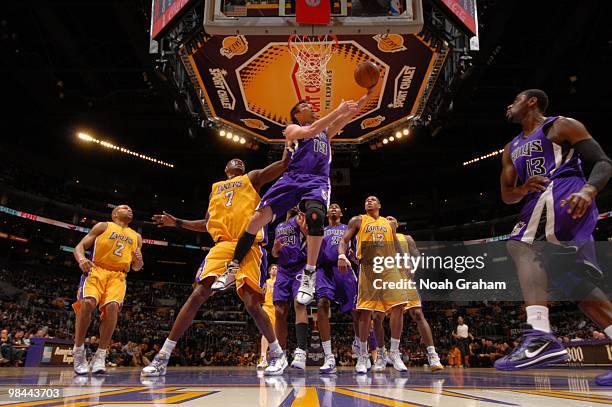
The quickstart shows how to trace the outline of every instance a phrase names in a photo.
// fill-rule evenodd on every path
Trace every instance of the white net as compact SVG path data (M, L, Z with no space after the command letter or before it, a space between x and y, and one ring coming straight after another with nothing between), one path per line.
M304 86L320 87L322 82L327 78L327 64L338 47L338 41L336 35L298 35L294 34L289 37L288 48L293 57L298 65L297 77L302 82Z

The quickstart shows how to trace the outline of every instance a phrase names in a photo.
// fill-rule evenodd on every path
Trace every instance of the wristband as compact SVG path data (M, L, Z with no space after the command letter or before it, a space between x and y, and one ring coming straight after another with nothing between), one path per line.
M176 228L182 228L183 226L183 220L177 218L175 222L176 224Z
M346 255L344 254L339 254L338 259L342 259L346 261L346 262L350 262Z

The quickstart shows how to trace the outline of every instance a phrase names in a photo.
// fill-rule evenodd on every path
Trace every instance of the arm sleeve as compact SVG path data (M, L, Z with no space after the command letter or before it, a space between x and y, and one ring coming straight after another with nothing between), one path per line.
M583 161L588 165L593 165L587 183L594 186L600 192L607 184L612 174L612 161L605 153L597 141L591 138L579 141L572 146Z

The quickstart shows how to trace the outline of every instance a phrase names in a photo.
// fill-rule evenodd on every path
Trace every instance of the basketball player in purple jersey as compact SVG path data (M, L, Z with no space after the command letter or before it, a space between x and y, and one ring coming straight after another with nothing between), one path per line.
M282 216L291 208L299 204L301 209L305 214L308 228L307 245L307 262L301 280L297 301L305 306L314 299L314 290L316 275L316 265L323 236L324 220L329 203L330 189L329 173L331 160L331 151L330 140L342 130L365 105L374 93L372 86L358 102L344 100L333 112L318 120L312 105L305 101L300 101L291 109L290 114L293 124L288 125L284 132L286 141L293 144L291 161L286 172L266 193L236 247L233 261L228 264L226 273L217 280L213 288L217 290L223 290L233 283L241 262L251 246L258 231L277 217Z
M288 211L286 221L279 224L275 230L275 237L272 252L273 256L278 258L278 268L276 281L274 285L273 300L276 318L275 332L282 348L286 353L287 347L287 319L290 303L293 303L296 316L295 326L297 347L294 352L294 358L291 365L294 368L305 370L307 345L308 319L306 306L296 301L300 284L299 278L306 262L306 254L305 249L306 237L304 214L299 213L299 209L295 207ZM282 364L277 367L281 374L287 366L287 362L286 358L277 362Z
M330 301L338 304L341 313L353 312L353 325L356 339L358 335L358 321L356 312L357 280L355 273L349 265L347 272L340 272L338 268L338 246L348 226L341 223L342 213L340 206L336 203L330 205L329 211L327 215L329 224L324 230L324 235L319 256L316 278L316 295L318 299L318 326L321 337L322 345L325 356L324 364L320 369L320 373L329 374L337 372L335 358L332 352L331 339L331 332L329 317Z
M524 333L520 345L510 354L496 361L495 367L500 370L514 370L538 367L567 360L569 354L551 333L547 305L548 275L541 257L543 253L533 243L538 240L544 240L566 253L571 249L575 254L575 266L558 281L552 279L551 283L562 283L566 294L583 300L579 305L586 314L605 329L607 336L612 338L612 305L605 294L587 278L587 273L601 275L595 256L592 234L598 218L595 197L606 185L612 173L612 162L580 122L570 118L544 116L548 103L548 96L542 90L532 89L519 93L512 104L508 106L506 115L509 120L522 126L522 132L505 146L502 158L501 191L502 200L509 205L524 200L519 218L508 243L508 249L515 263L526 306L528 329ZM581 160L592 169L587 181L581 167Z

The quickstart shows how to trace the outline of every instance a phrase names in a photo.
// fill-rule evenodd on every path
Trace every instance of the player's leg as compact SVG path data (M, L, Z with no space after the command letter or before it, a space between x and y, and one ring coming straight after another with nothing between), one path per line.
M300 304L307 305L314 300L315 294L316 272L317 262L324 232L324 225L327 209L327 204L319 200L312 199L308 199L302 202L308 228L307 245L307 263L301 277L301 282L298 293L297 300Z
M332 352L331 337L331 329L329 320L330 304L329 298L323 296L319 298L317 305L317 323L320 334L323 349L325 357L324 363L319 370L320 373L327 374L335 373L337 371L336 367L335 358ZM323 271L319 269L318 273L322 273Z
M296 317L295 324L297 346L294 352L294 357L290 366L297 369L305 370L306 366L306 360L308 345L308 318L306 306L299 303L296 298L294 301L294 308Z
M374 358L374 363L373 372L382 372L385 370L387 363L387 352L385 346L385 335L384 328L385 312L374 312L373 317L373 330L377 345L376 348L376 354Z
M264 335L261 336L260 345L260 357L259 361L257 365L257 369L263 369L268 366L267 365L267 356L268 342Z
M400 342L403 329L403 312L406 304L398 304L400 305L393 306L389 312L390 315L389 322L391 334L389 354L389 359L393 365L394 368L399 371L408 371L402 360L402 356L399 347Z
M495 363L495 367L500 370L515 370L538 367L565 360L569 357L567 351L551 332L547 304L548 276L544 264L544 257L541 251L533 245L518 241L510 240L507 245L508 250L515 263L526 307L527 323L533 329L525 329L520 345L508 355L499 359Z
M276 321L275 328L276 334L282 349L286 350L287 346L288 327L287 326L287 318L289 310L289 305L287 301L274 301Z
M74 372L80 375L89 373L91 367L87 362L84 345L85 336L91 323L93 311L100 300L104 289L104 283L101 269L97 267L92 267L88 274L82 274L77 296L77 302L73 304L73 308L76 314L75 323L75 333L73 353L74 361Z
M444 368L441 363L438 355L435 349L433 337L431 329L424 315L420 306L409 308L408 312L413 321L415 322L421 338L426 347L427 355L430 367L432 371L443 370Z
M372 316L372 311L367 309L360 309L359 316L359 331L360 351L355 368L355 371L362 374L367 373L368 369L369 354L368 353L368 340L370 332L370 328Z
M102 374L106 372L106 356L111 343L111 339L116 327L120 305L117 301L106 302L101 308L101 316L99 338L99 345L91 361L91 371L95 374Z
M355 309L351 310L352 318L352 322L354 334L354 340L352 346L353 357L356 358L359 356L360 352L359 328L360 311Z

